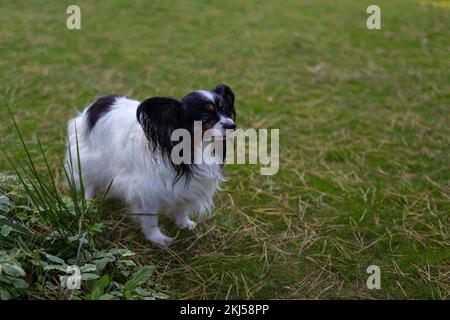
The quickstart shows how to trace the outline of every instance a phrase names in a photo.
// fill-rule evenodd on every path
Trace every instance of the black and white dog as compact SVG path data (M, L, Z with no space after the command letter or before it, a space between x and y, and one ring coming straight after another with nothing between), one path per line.
M191 164L187 163L175 164L171 159L171 152L177 143L171 140L171 135L175 129L184 128L193 134L194 121L201 121L203 131L213 128L219 130L225 137L227 132L236 127L235 122L234 93L227 85L219 84L212 91L201 90L190 93L180 100L169 97L153 97L141 102L122 96L113 95L101 97L68 123L68 139L66 157L66 167L73 175L80 190L78 167L78 159L81 166L81 175L86 198L90 199L97 195L103 194L110 185L108 196L119 199L126 203L139 223L146 238L156 245L168 246L173 239L162 233L158 225L158 214L164 214L170 217L179 228L195 229L196 223L189 218L194 214L201 216L211 211L213 204L213 196L219 189L219 184L223 180L221 164Z

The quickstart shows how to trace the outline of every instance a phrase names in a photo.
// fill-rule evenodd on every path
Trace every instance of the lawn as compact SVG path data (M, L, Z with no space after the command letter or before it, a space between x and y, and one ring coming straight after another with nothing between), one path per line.
M110 236L97 250L128 249L134 252L137 266L153 266L152 285L170 298L221 299L367 299L448 299L450 290L449 212L450 208L450 1L317 1L255 1L75 1L81 7L81 30L67 30L66 9L73 1L40 1L7 0L0 3L0 125L1 147L10 154L24 154L6 107L8 102L39 169L45 171L45 163L39 157L38 137L46 152L51 170L58 181L62 180L61 160L63 156L67 121L99 95L117 93L141 99L157 95L180 97L195 89L209 89L222 82L230 85L236 94L237 123L240 128L280 128L280 170L275 176L261 176L258 165L230 165L226 171L227 180L217 198L215 211L194 231L179 231L166 219L162 227L177 240L164 251L149 244L130 219L122 219L123 208L118 203L107 203L100 216ZM366 7L375 2L381 7L381 30L368 30ZM52 293L32 288L21 295L26 298L68 298L66 291L51 287ZM381 290L368 290L366 268L375 264L381 269ZM13 174L12 167L3 153L0 157L0 171ZM52 246L52 255L61 256L64 248ZM19 207L9 212L26 221ZM34 275L27 272L25 279L32 284Z

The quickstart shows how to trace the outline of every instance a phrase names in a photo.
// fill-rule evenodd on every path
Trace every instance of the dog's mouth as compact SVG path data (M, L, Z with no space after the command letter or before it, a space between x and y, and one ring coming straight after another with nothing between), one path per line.
M210 129L206 130L203 135L203 141L207 142L224 140L228 140L233 138L235 133L235 129L226 129L222 127L219 127L215 126Z
M227 140L233 138L236 126L233 120L225 117L221 117L219 121L202 122L202 140L206 142L213 141L223 140Z

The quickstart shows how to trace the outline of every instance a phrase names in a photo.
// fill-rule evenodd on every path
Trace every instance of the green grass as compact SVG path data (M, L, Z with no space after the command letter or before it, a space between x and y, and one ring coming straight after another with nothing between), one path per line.
M178 238L168 250L158 250L145 241L131 220L121 220L121 206L114 204L102 214L107 225L116 226L110 247L128 248L136 253L139 264L155 266L154 281L163 285L162 290L171 298L330 298L449 299L450 133L450 5L448 1L377 1L382 13L382 30L371 31L366 28L366 8L372 1L205 1L136 1L131 4L121 1L77 1L82 11L82 30L68 31L65 26L67 1L54 2L17 0L0 3L0 91L12 104L13 112L34 157L40 153L36 137L41 140L56 180L63 176L60 160L64 153L66 121L97 96L108 93L119 93L142 99L155 95L181 96L195 89L210 88L221 82L229 84L236 94L239 127L280 128L280 172L272 177L260 176L258 166L232 165L227 170L228 181L216 200L216 210L195 232L179 231L164 219L165 230ZM23 153L3 102L0 111L1 147L12 153ZM382 290L367 290L365 269L372 264L380 265L382 275ZM0 171L11 172L12 168L1 154ZM43 298L33 292L28 298Z

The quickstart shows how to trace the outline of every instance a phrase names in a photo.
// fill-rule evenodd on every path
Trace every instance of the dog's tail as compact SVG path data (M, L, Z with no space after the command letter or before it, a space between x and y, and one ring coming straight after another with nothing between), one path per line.
M82 113L76 117L70 120L69 119L67 130L67 138L66 151L64 165L66 174L68 179L71 180L71 183L75 183L77 190L80 190L80 167L82 154L82 150L86 142L85 136L86 134L85 129L83 123L83 118Z

